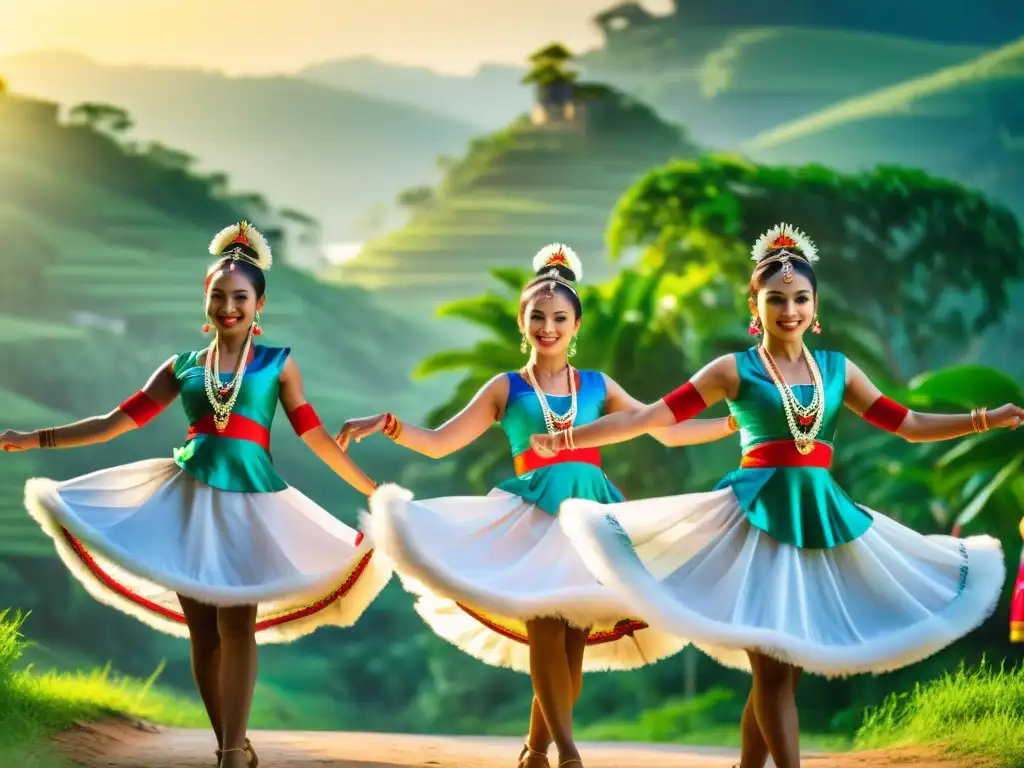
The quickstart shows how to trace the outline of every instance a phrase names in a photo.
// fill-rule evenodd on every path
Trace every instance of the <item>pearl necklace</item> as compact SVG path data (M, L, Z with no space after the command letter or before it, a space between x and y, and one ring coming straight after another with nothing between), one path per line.
M781 373L770 354L763 346L759 346L758 351L763 363L781 398L788 426L797 448L801 454L806 455L813 450L815 441L823 423L824 411L824 389L820 370L807 347L803 346L803 354L812 379L814 390L811 405L803 406L797 398L792 388L784 380Z
M227 427L230 416L239 394L252 342L251 330L242 349L234 376L227 385L220 384L219 347L217 337L212 341L208 349L204 369L204 380L206 395L214 414L214 425L218 432L224 431ZM226 400L221 399L228 395Z
M566 413L562 415L555 414L550 407L546 394L540 388L534 376L531 365L527 365L525 369L529 381L540 403L546 427L549 434L558 434L570 428L575 420L577 412L577 397L575 371L571 366L567 366L569 376L571 403L570 407Z

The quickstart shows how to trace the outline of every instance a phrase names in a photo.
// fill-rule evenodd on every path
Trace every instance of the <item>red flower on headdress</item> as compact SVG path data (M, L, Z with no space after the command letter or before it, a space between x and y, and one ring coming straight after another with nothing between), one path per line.
M559 250L548 259L546 266L560 265L569 268L568 260L563 251Z
M784 248L792 248L797 246L796 242L791 238L781 234L779 237L775 238L769 246L769 249L774 250Z

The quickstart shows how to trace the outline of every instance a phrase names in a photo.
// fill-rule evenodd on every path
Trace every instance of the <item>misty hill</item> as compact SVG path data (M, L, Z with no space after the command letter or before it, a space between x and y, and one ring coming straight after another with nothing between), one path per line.
M531 98L531 90L520 82L526 68L486 64L470 75L449 75L423 67L400 65L381 61L372 57L357 57L326 62L303 69L296 76L330 87L398 102L445 115L456 120L490 131L506 125L517 115L529 109Z
M209 180L159 165L150 154L133 152L90 127L57 122L57 105L0 93L0 266L5 277L0 288L0 412L3 428L30 429L59 424L108 410L140 387L159 363L174 353L206 345L201 281L210 258L206 249L213 233L247 213L210 192ZM322 283L278 261L268 277L268 301L264 314L265 344L291 346L305 379L307 393L327 425L336 425L355 414L402 407L415 414L425 410L409 389L409 373L419 358L420 330L379 308L365 291ZM179 407L173 407L145 429L102 446L79 450L3 454L0 464L0 554L53 556L53 550L22 508L23 480L35 474L62 478L145 457L168 456L183 440L187 424ZM286 478L351 522L361 500L301 445L282 416L274 428L275 460ZM396 475L401 465L390 464L387 444L376 444L361 456L375 474ZM373 337L343 331L372 319Z
M717 27L685 26L670 18L635 24L608 33L604 48L579 56L589 76L608 82L651 104L666 118L687 126L694 139L709 147L732 148L773 127L854 97L975 58L987 49L976 45L951 44L831 28L756 27L743 24Z
M879 163L908 165L976 187L1024 213L1024 104L1020 101L1024 88L1024 38L959 65L947 67L827 108L768 130L747 143L744 150L761 161L781 163L823 162L841 169L859 170Z
M575 249L584 261L588 283L608 277L620 268L609 263L603 241L609 214L624 190L652 167L675 157L691 156L696 152L681 129L664 122L648 107L612 89L595 86L601 96L590 107L589 118L569 126L535 125L523 116L507 128L473 142L465 156L452 166L438 188L414 190L408 195L412 218L406 226L369 244L355 260L330 270L330 278L371 288L390 306L421 315L452 299L478 294L488 270L498 267L529 268L533 254L549 242L565 242Z
M901 0L897 4L887 0L832 0L820 3L803 0L767 3L762 0L734 0L724 3L713 0L673 0L673 10L666 16L654 17L633 1L611 6L597 18L611 32L622 25L613 18L622 17L637 25L655 23L667 28L762 27L822 28L912 38L936 42L988 46L1004 44L1024 32L1024 7L1016 0Z
M239 187L261 190L281 206L301 210L320 220L327 240L344 239L348 224L376 201L390 202L398 191L413 184L431 183L437 179L436 156L460 149L479 129L421 108L289 77L236 78L200 71L103 66L81 56L41 52L0 60L0 71L12 91L56 101L68 106L87 101L112 103L125 107L137 122L132 136L142 141L157 140L194 155L202 167L225 171Z

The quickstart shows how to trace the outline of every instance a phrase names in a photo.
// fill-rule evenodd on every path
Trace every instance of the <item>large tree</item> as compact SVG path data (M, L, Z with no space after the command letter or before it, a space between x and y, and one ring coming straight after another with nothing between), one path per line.
M95 102L85 102L72 107L69 113L69 117L72 123L87 125L97 131L119 137L133 127L134 121L126 110L118 106Z
M635 247L644 247L646 264L681 274L691 264L712 264L722 280L741 287L750 275L749 248L761 233L782 220L803 228L816 243L822 258L817 266L822 285L821 321L826 328L855 314L882 339L892 374L900 380L943 360L940 347L951 339L963 340L995 324L1007 307L1007 282L1024 275L1024 254L1019 223L1008 209L963 186L906 168L881 167L866 173L843 174L816 164L793 168L756 165L732 156L708 156L698 160L674 162L650 172L621 197L607 233L613 255ZM736 311L743 311L744 292L735 294Z

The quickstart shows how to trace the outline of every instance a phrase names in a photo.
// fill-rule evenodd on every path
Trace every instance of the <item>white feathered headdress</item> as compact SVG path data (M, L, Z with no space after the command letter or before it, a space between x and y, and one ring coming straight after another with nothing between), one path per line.
M533 260L533 267L535 272L539 273L546 267L562 266L571 270L576 281L582 279L582 264L576 253L567 245L559 243L552 243L538 251Z
M790 249L789 255L800 258L812 263L818 260L816 247L807 235L797 228L789 224L783 223L771 229L758 239L751 250L751 256L752 260L759 262L771 256L778 255L782 251Z
M226 227L217 234L210 243L209 250L212 255L220 257L231 256L235 258L248 260L256 266L265 271L270 269L273 261L270 247L263 235L244 220L236 224Z
M793 281L793 272L790 259L795 258L811 263L818 261L817 247L804 232L789 224L781 223L762 235L755 243L751 251L751 259L759 264L776 261L783 263L783 281L788 283Z

